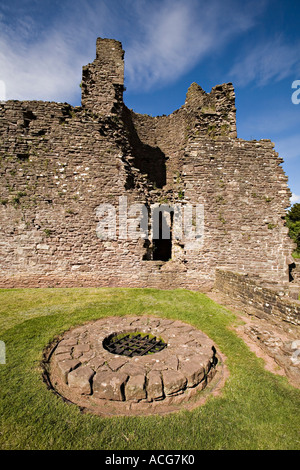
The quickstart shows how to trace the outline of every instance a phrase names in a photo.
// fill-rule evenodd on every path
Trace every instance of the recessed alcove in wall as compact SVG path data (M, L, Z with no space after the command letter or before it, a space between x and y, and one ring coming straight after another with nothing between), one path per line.
M153 187L162 188L166 185L166 162L167 158L163 151L156 145L150 145L139 136L133 122L133 113L125 105L123 108L123 118L128 137L131 147L133 158L133 166L139 169L142 174L146 176L149 182L153 184Z

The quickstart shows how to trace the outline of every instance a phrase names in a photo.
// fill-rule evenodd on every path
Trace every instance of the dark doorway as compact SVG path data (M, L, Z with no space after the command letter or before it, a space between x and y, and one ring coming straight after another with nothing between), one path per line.
M294 263L290 264L289 265L289 282L292 282L294 280L293 271L296 267L296 264Z
M153 260L167 261L171 259L172 255L172 229L174 211L170 212L170 225L169 225L165 216L164 215L162 210L157 209L155 210L159 210L159 223L158 232L153 240Z

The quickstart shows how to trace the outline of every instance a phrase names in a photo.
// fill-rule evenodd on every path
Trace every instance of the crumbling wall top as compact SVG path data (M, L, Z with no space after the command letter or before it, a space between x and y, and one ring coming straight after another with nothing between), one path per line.
M124 74L124 52L120 42L112 39L108 39L98 38L96 45L96 59L90 64L83 67L82 80L81 86L82 92L82 107L93 114L108 115L120 112L123 106Z
M219 135L234 137L237 137L236 126L235 92L232 83L226 83L213 87L210 93L206 93L197 83L192 83L187 92L185 104L184 106L189 114L193 116L196 123L198 121L196 125L198 131L202 129L202 132L207 133L212 137Z
M124 58L124 52L121 42L113 39L102 38L98 37L96 43L96 60L105 61L110 60L115 61L115 59L121 59L121 62Z

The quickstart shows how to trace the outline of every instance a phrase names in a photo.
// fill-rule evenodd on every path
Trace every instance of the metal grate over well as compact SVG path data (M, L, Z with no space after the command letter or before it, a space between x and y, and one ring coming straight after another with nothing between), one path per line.
M157 338L149 334L143 334L133 332L135 333L127 333L119 335L117 334L105 339L103 343L103 347L111 353L119 355L123 355L129 357L137 356L141 356L158 352L165 348L167 345L161 338Z

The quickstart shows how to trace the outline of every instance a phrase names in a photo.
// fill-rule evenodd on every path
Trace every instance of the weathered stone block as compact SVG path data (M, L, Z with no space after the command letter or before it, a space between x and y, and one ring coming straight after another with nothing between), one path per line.
M73 356L74 358L78 358L90 350L90 346L87 344L80 344L75 346L73 352Z
M126 373L131 376L138 375L146 375L146 369L140 365L134 364L132 362L125 364L122 368L122 372Z
M105 359L100 356L100 357L95 356L95 357L90 360L92 361L89 361L89 364L95 371L106 363Z
M93 392L96 398L101 398L111 400L124 401L124 390L125 384L129 376L120 372L113 372L105 371L103 372L97 372L93 380Z
M199 360L193 359L189 361L185 361L184 366L184 373L187 379L187 385L188 387L192 387L200 383L200 381L204 378L205 374L205 367L201 364Z
M155 400L162 399L164 395L163 391L163 387L161 375L158 371L150 371L147 377L147 396L148 400Z
M129 360L123 357L116 357L112 359L111 359L107 362L109 367L112 371L116 371L126 364L128 361Z
M70 349L68 345L63 344L59 344L55 350L55 355L66 354L64 353L70 352Z
M127 382L125 388L125 396L127 400L139 400L144 399L146 398L145 381L145 375L134 375L136 376L131 376Z
M84 395L91 395L91 380L94 374L94 372L90 367L86 366L82 366L70 372L67 379L69 387L76 390L79 394Z
M179 371L168 370L166 371L162 371L162 376L164 391L165 395L172 395L177 393L181 391L186 387L187 381L186 377Z
M58 362L58 370L59 370L61 375L64 382L67 383L67 377L68 373L80 365L80 361L79 361L76 359L69 359L71 360L66 359L68 360L63 360ZM58 355L57 358L59 357Z

